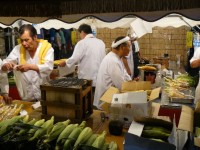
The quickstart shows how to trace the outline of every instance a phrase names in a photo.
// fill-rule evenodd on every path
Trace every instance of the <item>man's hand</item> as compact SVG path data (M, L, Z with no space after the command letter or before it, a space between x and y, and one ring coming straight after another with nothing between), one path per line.
M138 77L134 77L134 81L139 81L140 78Z
M31 64L25 64L23 65L18 65L16 68L16 70L23 72L28 72L26 71L31 70Z
M7 95L3 95L3 100L4 100L6 104L10 104L12 100L12 98Z
M2 66L1 70L2 68L2 71L12 71L14 67L16 64L12 63L6 63Z
M65 61L61 61L58 65L59 67L63 67L66 66L66 62Z

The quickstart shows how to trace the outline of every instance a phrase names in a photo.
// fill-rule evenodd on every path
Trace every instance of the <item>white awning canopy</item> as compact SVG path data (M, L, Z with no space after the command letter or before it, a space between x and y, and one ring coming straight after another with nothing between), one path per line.
M58 29L63 28L68 29L73 28L77 29L80 25L84 23L92 25L95 25L96 28L108 28L113 29L118 27L123 28L129 28L131 23L136 19L137 19L137 17L133 17L129 16L131 17L125 17L119 20L112 22L105 22L93 17L89 17L85 18L82 19L77 22L73 23L69 23L56 19L50 19L40 23L30 22L29 22L25 20L19 19L10 25L7 25L0 23L0 27L5 28L9 27L13 28L17 27L18 29L21 24L27 24L27 23L31 24L35 24L38 26L36 27L47 29L53 28ZM158 20L154 22L148 22L150 23L152 27L158 26L159 27L166 27L170 26L174 27L178 27L186 25L187 26L192 26L192 27L197 25L200 24L200 21L198 21L192 20L177 14L172 14ZM145 22L147 21L142 20Z

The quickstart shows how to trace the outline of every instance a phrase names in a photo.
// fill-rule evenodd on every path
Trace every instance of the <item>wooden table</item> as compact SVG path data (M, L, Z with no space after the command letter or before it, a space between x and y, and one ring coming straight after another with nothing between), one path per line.
M99 134L103 132L105 130L107 133L106 138L106 142L109 142L114 141L118 144L119 150L123 150L123 145L125 133L127 132L127 129L124 129L122 135L120 136L115 136L110 134L109 131L109 119L105 119L104 123L103 121L102 123L100 115L101 111L97 110L94 110L92 115L91 116L87 121L87 126L90 126L93 130L94 133L98 133Z

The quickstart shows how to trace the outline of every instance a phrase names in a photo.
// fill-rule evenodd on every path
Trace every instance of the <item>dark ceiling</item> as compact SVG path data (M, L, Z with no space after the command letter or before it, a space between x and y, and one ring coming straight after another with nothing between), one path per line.
M1 8L0 11L0 22L6 24L10 24L18 19L23 19L28 21L38 23L50 19L58 19L68 23L73 23L78 21L86 17L95 17L103 21L112 22L120 19L124 17L135 16L147 21L155 21L163 17L173 13L182 15L193 20L200 21L200 0L1 0L0 3Z

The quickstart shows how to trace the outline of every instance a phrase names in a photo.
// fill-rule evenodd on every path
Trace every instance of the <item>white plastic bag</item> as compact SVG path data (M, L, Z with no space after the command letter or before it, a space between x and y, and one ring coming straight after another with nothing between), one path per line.
M15 70L13 70L15 82L20 96L22 100L23 99L26 99L27 97L27 92L26 87L27 89L26 84L23 77L24 77L23 73L19 71Z

